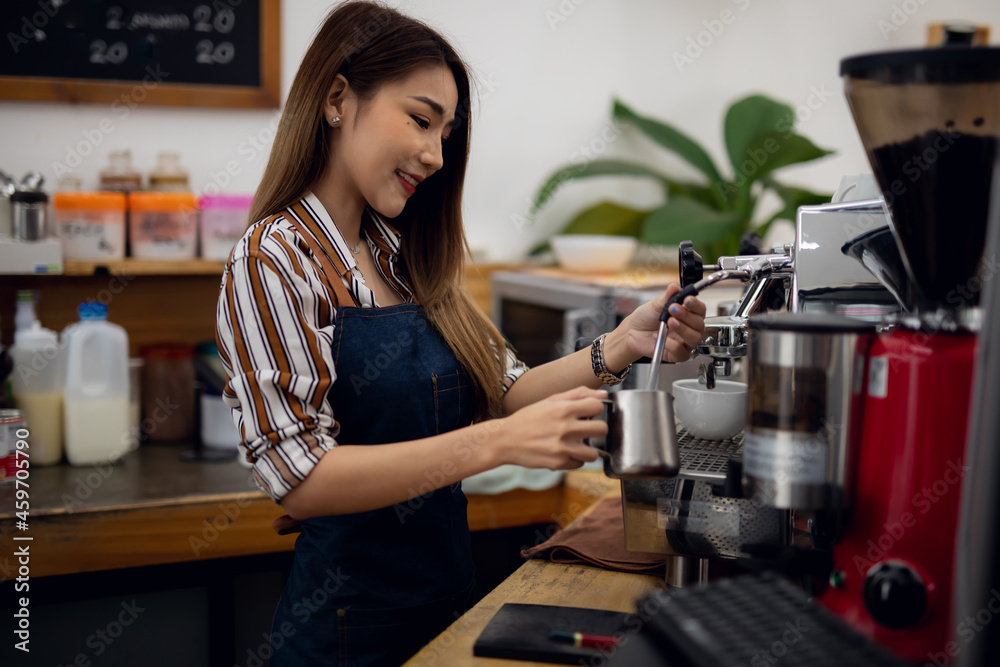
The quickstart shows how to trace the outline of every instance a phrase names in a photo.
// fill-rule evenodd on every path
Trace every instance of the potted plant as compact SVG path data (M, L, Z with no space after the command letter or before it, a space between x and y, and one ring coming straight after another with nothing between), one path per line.
M817 159L832 153L795 132L795 112L790 106L761 95L750 95L733 103L726 112L724 123L724 139L733 175L725 176L704 148L684 133L663 121L640 115L616 98L613 107L613 117L634 126L650 139L689 163L705 177L695 182L676 179L648 166L624 160L590 160L560 168L548 178L536 194L531 211L532 216L548 201L562 184L573 179L614 176L653 178L664 188L665 204L653 210L641 210L608 201L601 202L579 213L560 233L565 234L604 234L634 236L649 245L675 245L684 240L691 240L705 258L737 254L743 233L753 229L762 236L776 219L794 220L798 206L829 202L831 196L780 183L772 175L780 168ZM782 209L763 220L755 220L756 209L763 192L773 191L783 202Z

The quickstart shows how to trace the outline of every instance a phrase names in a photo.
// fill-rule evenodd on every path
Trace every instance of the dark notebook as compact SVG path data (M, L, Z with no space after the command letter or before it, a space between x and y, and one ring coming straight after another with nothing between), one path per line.
M474 656L516 660L589 665L596 656L609 656L615 649L606 650L576 647L548 639L549 632L555 630L603 635L621 635L627 632L626 620L630 615L620 612L560 606L506 603L502 606L476 640L473 649Z

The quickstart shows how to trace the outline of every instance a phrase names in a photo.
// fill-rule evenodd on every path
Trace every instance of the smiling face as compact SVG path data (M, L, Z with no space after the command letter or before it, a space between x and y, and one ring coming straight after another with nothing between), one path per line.
M445 65L421 68L403 80L382 85L373 99L361 102L347 84L338 92L336 84L328 100L326 111L327 119L338 114L342 117L341 126L333 131L330 164L323 179L338 191L338 197L347 198L343 203L353 208L368 205L386 217L395 218L401 213L408 199L424 180L443 167L442 144L450 135L458 102L458 92L454 77Z

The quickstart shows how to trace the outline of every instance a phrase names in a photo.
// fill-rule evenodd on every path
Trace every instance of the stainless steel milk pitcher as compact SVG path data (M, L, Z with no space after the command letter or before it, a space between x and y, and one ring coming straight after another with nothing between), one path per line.
M663 478L676 476L680 467L680 460L672 404L667 392L634 389L617 391L603 401L607 406L608 433L602 446L592 441L593 446L603 453L605 474L612 478L623 479Z

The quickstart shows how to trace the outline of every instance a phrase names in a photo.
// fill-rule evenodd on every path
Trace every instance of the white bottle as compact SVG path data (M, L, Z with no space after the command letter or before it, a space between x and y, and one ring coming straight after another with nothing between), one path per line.
M56 332L41 327L37 319L30 328L16 331L11 351L14 367L11 376L11 388L16 407L24 412L27 427L29 431L28 439L31 465L52 465L60 462L63 451L62 429L63 419L63 380L62 357Z
M64 392L65 452L70 464L79 466L115 462L130 451L129 416L128 340L124 328L106 321L107 308L104 304L89 302L79 306L80 322L70 326L64 333L66 375Z

